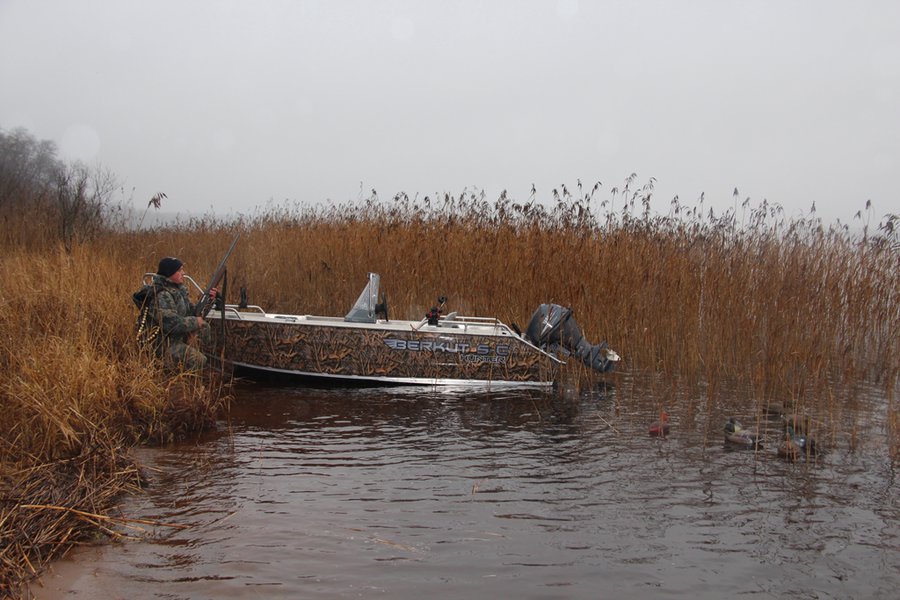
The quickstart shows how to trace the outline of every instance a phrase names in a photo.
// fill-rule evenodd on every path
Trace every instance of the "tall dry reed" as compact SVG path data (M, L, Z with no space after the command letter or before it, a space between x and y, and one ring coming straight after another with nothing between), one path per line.
M188 374L164 375L160 366L135 345L133 335L135 309L128 304L137 284L127 252L98 243L68 253L60 248L37 252L7 248L0 260L0 389L0 589L11 596L20 593L23 581L79 539L108 529L106 512L118 494L138 484L137 468L128 457L128 447L142 441L163 442L212 425L222 398L197 378Z
M342 315L351 307L369 271L380 272L393 317L419 319L441 294L450 298L450 311L493 316L523 325L542 301L571 305L589 340L605 339L625 356L624 370L655 372L670 381L702 382L712 403L723 380L735 381L754 390L760 408L773 402L836 420L854 401L864 381L882 386L890 403L887 421L893 449L898 447L893 395L900 370L900 261L894 215L877 230L823 224L812 215L787 220L779 207L765 204L717 215L699 205L688 208L673 202L670 215L652 215L647 204L653 183L632 192L632 180L603 203L588 195L555 194L556 204L516 203L504 197L489 203L480 193L437 194L419 199L400 194L386 202L375 199L316 210L286 206L239 222L194 221L177 228L143 233L146 269L164 252L182 255L194 273L208 273L237 230L245 233L230 263L230 301L236 301L238 287L246 286L251 301L271 311Z
M900 314L900 255L883 237L854 235L842 228L824 228L817 220L777 220L778 211L765 206L751 213L739 227L732 214L717 219L699 215L662 217L618 215L612 220L595 217L588 201L562 201L553 209L447 196L439 202L417 203L400 196L392 202L321 210L283 209L240 223L195 222L180 228L143 233L144 268L151 268L162 253L180 254L194 273L209 273L237 230L245 232L229 264L231 302L240 286L247 286L252 301L274 311L344 314L358 295L367 271L379 271L395 317L421 318L439 295L447 295L454 311L494 315L523 325L540 302L554 301L572 306L590 338L606 338L627 357L627 367L694 379L736 378L756 386L764 397L796 395L807 389L866 379L892 386L897 380Z

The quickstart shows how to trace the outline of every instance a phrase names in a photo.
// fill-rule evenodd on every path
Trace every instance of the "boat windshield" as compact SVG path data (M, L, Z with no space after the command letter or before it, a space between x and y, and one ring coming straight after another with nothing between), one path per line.
M367 283L350 312L349 311L343 320L350 322L367 323L376 323L376 311L380 282L380 278L379 274L373 273L369 273Z

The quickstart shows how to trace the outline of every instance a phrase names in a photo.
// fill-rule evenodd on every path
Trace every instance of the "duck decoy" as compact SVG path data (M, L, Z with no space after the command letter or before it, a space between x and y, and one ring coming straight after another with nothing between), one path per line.
M801 448L790 437L786 437L779 445L777 449L777 453L779 457L792 461L796 460L801 456L802 452Z
M649 435L655 437L659 437L667 435L670 429L667 411L663 410L660 413L660 417L658 421L652 422L649 427Z
M726 443L747 447L761 447L760 440L755 428L745 428L731 416L724 426L724 434Z
M803 435L809 435L811 432L811 428L812 422L808 417L795 414L786 414L781 416L785 430L786 431L790 430L792 434Z
M814 438L808 435L797 432L790 426L788 426L783 442L778 447L777 452L780 457L792 460L797 460L801 455L810 456L815 455L819 452Z
M777 418L789 413L790 409L783 403L775 402L767 402L762 408L763 413L768 417Z

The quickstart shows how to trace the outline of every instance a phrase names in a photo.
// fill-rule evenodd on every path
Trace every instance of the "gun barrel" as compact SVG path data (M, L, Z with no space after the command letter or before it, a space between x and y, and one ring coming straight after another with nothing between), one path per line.
M232 242L219 264L196 306L196 312L197 316L204 317L211 311L213 304L210 297L210 291L214 288L218 287L227 272L226 265L227 260L234 249L241 235L239 232Z

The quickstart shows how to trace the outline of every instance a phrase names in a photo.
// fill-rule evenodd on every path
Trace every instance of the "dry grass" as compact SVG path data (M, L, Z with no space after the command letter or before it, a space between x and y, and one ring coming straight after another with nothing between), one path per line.
M134 309L130 305L130 293L136 289L138 277L123 275L129 267L117 250L99 244L69 253L51 249L41 253L19 250L6 251L0 261L0 369L4 375L0 381L0 590L11 595L21 593L21 582L78 540L109 528L103 515L118 494L137 485L137 468L128 457L127 449L137 442L165 442L212 425L223 398L193 375L181 374L169 377L133 344Z
M106 514L117 496L124 490L138 488L140 482L138 469L121 451L121 445L108 439L93 439L84 444L78 454L69 458L39 463L14 473L3 483L3 508L0 512L0 541L3 549L0 553L0 571L3 575L2 589L11 595L19 592L18 586L26 577L36 575L44 564L60 556L73 544L100 533L118 535L111 527L112 521Z
M128 444L150 439L163 442L208 425L220 401L187 375L169 381L132 343L133 308L129 300L143 272L153 269L161 256L178 255L199 281L210 273L237 230L244 234L229 262L229 301L236 301L239 286L247 287L251 302L273 311L342 315L352 306L369 270L381 273L393 317L421 318L439 295L448 296L450 310L497 317L523 326L540 302L571 305L589 340L605 339L625 357L624 370L655 373L662 388L674 390L685 383L704 383L709 402L716 402L720 381L752 388L761 408L775 402L831 424L853 403L857 386L870 381L883 386L888 400L887 425L892 455L898 455L900 432L893 396L900 369L900 260L894 232L860 235L810 219L785 220L777 209L764 205L741 215L708 216L701 205L689 210L675 204L666 218L635 211L649 190L629 191L627 187L604 202L563 194L552 208L500 199L491 204L474 192L411 200L402 194L387 202L365 202L319 210L286 207L234 223L201 219L162 230L109 232L66 253L39 236L7 236L0 264L0 401L0 463L4 471L0 517L2 585L8 586L75 538L75 525L104 524L96 517L116 491L136 483L135 474L120 461ZM44 537L20 522L25 514L48 523L66 513L69 525L46 525L63 535ZM59 486L60 472L87 486L56 496L44 494ZM45 508L56 504L80 513Z

